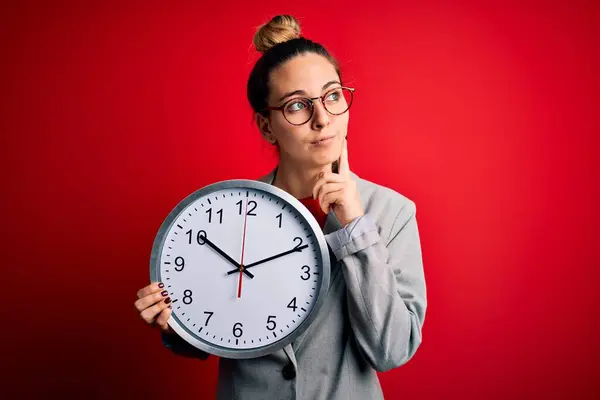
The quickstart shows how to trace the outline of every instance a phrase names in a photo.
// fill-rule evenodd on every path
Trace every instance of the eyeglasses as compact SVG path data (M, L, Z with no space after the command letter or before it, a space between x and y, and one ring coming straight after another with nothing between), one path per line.
M314 100L320 100L326 111L333 115L340 115L346 112L352 104L354 88L346 87L338 87L330 90L321 96L310 98L302 97L290 99L281 106L277 107L266 107L265 110L277 110L281 111L285 119L292 125L303 125L311 119L314 113Z

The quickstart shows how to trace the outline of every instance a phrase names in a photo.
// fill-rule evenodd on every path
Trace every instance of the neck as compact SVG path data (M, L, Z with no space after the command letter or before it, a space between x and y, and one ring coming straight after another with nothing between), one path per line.
M318 176L321 171L331 172L331 165L319 166L308 168L304 166L290 164L281 160L277 168L273 185L284 190L293 196L298 199L303 198L312 197L312 190L318 179Z

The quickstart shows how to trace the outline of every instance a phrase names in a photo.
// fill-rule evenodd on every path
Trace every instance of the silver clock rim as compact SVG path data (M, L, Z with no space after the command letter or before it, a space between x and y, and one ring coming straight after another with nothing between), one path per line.
M224 358L241 359L256 358L274 353L292 342L307 330L318 314L324 302L329 287L330 279L331 262L325 236L313 215L300 201L285 191L273 185L261 181L245 179L231 179L213 183L196 190L178 203L163 221L155 237L152 248L150 262L150 278L152 283L160 280L160 257L166 240L166 236L181 213L192 203L199 198L215 191L234 188L252 189L267 192L280 198L295 208L308 223L317 242L317 246L321 254L322 264L321 280L315 304L309 314L296 329L282 339L268 345L254 349L236 349L226 348L208 343L197 339L179 319L173 313L169 320L169 324L173 330L193 346L210 354Z

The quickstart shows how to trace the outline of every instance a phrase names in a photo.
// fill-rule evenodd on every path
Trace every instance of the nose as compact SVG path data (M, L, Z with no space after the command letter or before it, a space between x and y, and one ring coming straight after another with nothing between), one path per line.
M320 99L313 102L313 116L312 121L313 129L320 130L329 125L330 121L330 116Z

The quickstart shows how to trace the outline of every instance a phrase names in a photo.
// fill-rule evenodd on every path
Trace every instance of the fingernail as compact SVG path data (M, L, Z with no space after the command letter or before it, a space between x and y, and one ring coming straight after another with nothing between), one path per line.
M171 303L171 301L170 297L167 297L167 299L165 299L165 303L167 304Z
M163 288L164 287L164 283L159 283L158 286L159 288Z
M165 290L161 292L161 295L166 297L167 295L168 297L168 291Z
M172 309L172 305L169 305L168 308L171 309Z

